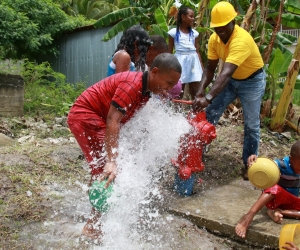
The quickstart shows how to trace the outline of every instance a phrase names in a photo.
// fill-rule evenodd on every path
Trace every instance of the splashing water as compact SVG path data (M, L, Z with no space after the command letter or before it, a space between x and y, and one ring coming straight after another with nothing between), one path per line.
M159 181L162 175L161 168L170 163L170 159L176 156L179 145L179 139L181 135L188 132L190 127L185 117L179 113L175 113L171 108L164 105L157 99L153 99L132 119L122 128L119 143L119 154L118 159L119 172L114 184L114 192L108 201L111 205L111 209L105 214L101 218L103 236L101 249L156 249L160 248L163 249L167 247L168 242L172 241L172 235L167 236L168 240L162 240L161 230L166 231L163 227L168 224L170 217L164 218L160 213L164 199Z
M90 249L119 250L128 249L132 250L141 249L177 249L178 245L191 244L186 249L193 249L193 241L188 242L179 237L178 224L186 225L188 222L172 216L163 210L167 198L165 193L170 194L162 186L163 171L170 166L170 159L177 154L180 136L190 130L190 125L182 114L174 112L171 108L163 105L157 98L149 101L145 107L122 128L119 143L119 156L118 160L119 172L115 182L113 195L109 199L112 208L101 217L102 230L104 234L100 244L81 236L81 231L91 211L91 206L86 192L88 188L86 183L69 181L64 187L55 183L49 183L44 186L45 191L48 195L61 198L53 200L51 204L54 210L53 214L42 223L35 223L26 225L20 234L18 242L27 246L35 245L35 249ZM212 249L209 241L202 249ZM87 169L87 175L89 179L88 167L84 164ZM201 239L201 244L207 239ZM198 250L198 244L194 243ZM198 238L199 233L195 232Z

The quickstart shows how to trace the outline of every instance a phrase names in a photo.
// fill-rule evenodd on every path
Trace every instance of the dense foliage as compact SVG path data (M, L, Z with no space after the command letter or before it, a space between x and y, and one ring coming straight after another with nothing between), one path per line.
M66 115L77 97L83 92L86 87L86 83L82 82L75 84L67 84L65 75L54 71L47 62L37 65L29 61L25 61L21 74L24 79L25 85L24 108L25 114L33 116L36 115L41 115L45 117L52 115L55 116L62 116Z
M56 4L51 0L1 0L0 5L0 58L26 58L35 59L36 56L42 53L58 53L52 42L65 32L73 30L77 27L84 26L88 22L81 16L73 17L69 16Z

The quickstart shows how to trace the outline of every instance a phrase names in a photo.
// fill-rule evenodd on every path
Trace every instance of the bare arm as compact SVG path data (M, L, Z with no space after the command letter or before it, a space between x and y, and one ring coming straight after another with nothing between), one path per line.
M204 67L204 70L201 81L199 90L196 95L196 97L202 97L205 95L205 91L206 87L210 84L213 79L215 70L216 70L219 60L209 60L208 58L207 64L205 69Z
M213 98L217 96L225 87L229 81L231 77L237 68L238 66L234 64L225 62L222 70L219 76L218 75L209 93L213 96Z
M114 56L113 61L115 63L116 67L116 73L125 72L123 71L128 71L130 70L130 66L131 60L130 55L125 51L120 51Z
M103 174L99 181L101 181L107 178L109 178L108 179L105 186L108 187L110 183L114 180L117 174L117 170L116 159L118 155L118 142L120 129L121 125L120 122L124 115L115 107L111 105L108 114L106 122L105 148L106 149L107 157L107 162L104 168Z
M174 46L174 38L169 35L169 45L168 43L169 47L169 53L173 54Z
M193 103L193 110L198 112L202 110L208 106L209 104L208 100L204 97L205 89L212 80L213 79L214 71L216 68L217 64L216 60L209 60L207 65L202 79L200 88ZM217 77L212 87L209 92L213 99L224 89L233 74L237 68L238 66L234 64L225 62L225 63L221 72Z

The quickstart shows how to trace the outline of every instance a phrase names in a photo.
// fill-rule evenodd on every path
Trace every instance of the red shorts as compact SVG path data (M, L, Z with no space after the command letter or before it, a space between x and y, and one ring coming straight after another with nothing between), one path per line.
M286 210L299 210L300 212L300 198L299 198L292 194L287 191L280 186L276 184L276 185L263 191L265 193L270 193L276 196L275 197L272 201L271 201L266 204L266 207L273 210L277 208L283 209Z
M77 141L80 146L85 158L89 164L92 177L92 179L96 179L103 171L104 166L106 162L105 149L104 144L105 146L105 135L106 125L104 121L99 116L99 119L94 118L86 119L78 119L75 114L70 113L68 117L68 124L70 129Z

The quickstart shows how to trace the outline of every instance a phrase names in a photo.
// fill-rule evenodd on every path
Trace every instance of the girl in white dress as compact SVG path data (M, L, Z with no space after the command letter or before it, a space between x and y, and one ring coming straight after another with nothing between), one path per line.
M169 52L172 53L175 47L175 54L174 54L179 61L182 67L182 72L180 80L182 83L182 88L181 99L182 99L184 91L186 84L189 84L190 97L193 100L199 88L200 82L202 77L203 69L201 58L199 52L199 45L198 38L199 34L196 30L192 28L194 23L194 12L192 9L185 6L181 6L178 13L177 18L177 27L172 29L168 32L169 36Z

